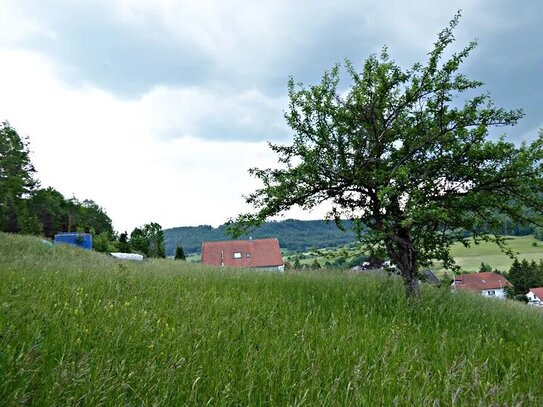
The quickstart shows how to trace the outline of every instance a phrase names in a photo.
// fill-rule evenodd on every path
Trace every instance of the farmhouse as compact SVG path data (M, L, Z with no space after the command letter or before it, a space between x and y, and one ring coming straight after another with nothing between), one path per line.
M540 306L543 307L543 287L538 287L540 288L531 288L526 295L526 299L527 298L530 305Z
M284 271L284 265L279 245L278 239L273 238L271 239L257 239L209 242L202 243L202 263L209 265L228 266L279 271Z
M480 272L482 273L465 274L457 276L451 284L455 289L476 292L480 293L482 295L497 298L506 298L507 295L505 291L505 287L511 287L512 285L505 277L493 272Z

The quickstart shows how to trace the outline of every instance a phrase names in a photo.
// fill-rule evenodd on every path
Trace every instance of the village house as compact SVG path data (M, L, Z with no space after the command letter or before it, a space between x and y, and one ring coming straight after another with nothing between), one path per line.
M202 264L212 265L262 269L260 270L284 271L284 265L279 245L278 239L274 238L268 239L259 239L207 242L202 243Z
M482 272L480 273L464 274L455 277L454 281L452 282L451 287L458 290L477 292L484 296L503 299L507 297L505 289L507 287L512 287L512 284L503 276L493 272Z
M526 295L529 304L532 305L543 307L543 287L539 287L537 288L531 288Z

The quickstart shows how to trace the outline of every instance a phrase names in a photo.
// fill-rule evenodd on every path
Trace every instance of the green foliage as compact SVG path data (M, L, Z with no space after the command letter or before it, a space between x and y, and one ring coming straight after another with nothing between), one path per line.
M24 199L37 187L38 183L34 178L35 170L30 160L29 155L28 140L22 139L14 128L7 122L4 122L0 124L0 231L15 233L21 232L25 227L25 223L28 223L27 217L29 216L26 208ZM33 232L37 228L31 227Z
M149 253L150 257L162 258L166 258L164 243L164 234L161 226L158 223L152 222L143 226L143 232L146 238L149 243Z
M93 250L98 251L96 252L108 253L113 252L115 248L110 240L109 236L107 232L101 232L103 233L93 235Z
M71 232L79 229L86 232L100 233L107 232L109 239L113 239L113 230L111 220L100 206L90 199L80 202L75 198L67 199L59 192L52 188L38 189L39 184L34 178L35 170L29 158L28 140L21 139L16 130L11 127L8 122L0 123L0 231L15 233L43 235L49 238L60 232Z
M164 233L161 226L158 223L153 222L144 225L142 228L136 228L131 232L130 243L131 250L138 252L148 257L162 258L166 257L164 246Z
M543 227L536 227L534 231L534 237L539 240L543 240Z
M538 264L534 261L528 262L525 258L521 261L515 259L515 260L509 271L508 279L514 286L513 292L515 296L523 296L532 288L543 287L543 260L540 260Z
M106 213L105 210L92 200L86 199L81 202L74 198L71 198L71 203L73 207L75 219L74 220L74 226L82 228L88 233L95 233L97 234L106 233L109 239L113 239L114 232L112 226L112 221Z
M479 267L479 272L491 272L493 271L491 266L489 264L482 262L480 268Z
M293 264L293 268L296 270L299 270L301 267L300 259L299 256L296 256Z
M137 252L146 256L149 257L150 253L149 252L149 243L142 229L137 227L130 233L130 245L131 251Z
M125 232L120 234L119 237L117 244L116 242L117 249L119 252L126 253L130 253L131 251L131 247L129 242L128 241L128 234L125 230Z
M333 222L327 222L323 220L303 221L291 219L281 221L266 222L248 234L239 236L246 239L250 236L256 239L263 238L278 238L282 248L287 250L300 252L305 251L312 247L320 248L329 247L336 247L355 242L355 236L351 228L351 222L345 222L346 230L345 232L338 229ZM182 245L187 254L200 253L202 242L226 240L230 238L226 232L226 225L222 225L216 228L206 225L194 227L178 227L164 230L166 254L173 255L177 246Z
M495 302L478 296L424 287L421 294L423 306L417 309L409 308L398 279L348 275L333 272L259 273L153 259L139 263L122 263L108 256L63 245L51 247L36 239L19 236L0 235L0 336L0 401L7 406L119 405L346 406L412 405L505 406L543 405L543 367L537 362L543 353L543 331L540 311L512 301Z
M486 232L499 233L506 219L525 224L535 223L543 203L539 192L543 190L543 130L534 142L518 147L502 138L494 142L488 137L490 128L514 125L524 114L519 110L507 110L495 107L488 93L475 94L482 82L469 79L457 71L476 45L474 41L452 55L448 49L454 41L453 31L459 20L458 14L440 34L425 64L416 64L406 71L391 60L385 47L379 56L369 56L360 72L347 60L346 69L351 81L346 93L340 84L340 65L325 73L320 84L307 88L291 79L289 83L290 106L285 116L294 133L292 145L269 144L276 155L281 168L251 169L250 173L262 182L263 187L248 196L247 201L257 211L240 215L231 222L229 231L234 236L255 225L294 206L309 210L324 202L332 208L327 215L341 226L341 219L353 219L361 240L378 258L388 256L400 270L409 295L417 295L417 269L438 259L448 268L455 266L449 248L455 240L463 238L466 231L476 239L491 240L507 251L504 239Z
M183 249L182 246L178 246L176 249L175 255L174 259L177 260L181 260L185 261L186 259L186 257Z
M363 254L359 254L354 257L348 262L348 266L349 268L353 267L360 266L365 262L368 260L368 256L367 256Z

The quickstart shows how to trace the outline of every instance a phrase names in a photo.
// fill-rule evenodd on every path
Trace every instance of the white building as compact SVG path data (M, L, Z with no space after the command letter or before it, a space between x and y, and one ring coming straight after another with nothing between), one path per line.
M540 288L531 288L526 295L527 300L528 298L528 303L531 305L543 307L543 287L538 287Z

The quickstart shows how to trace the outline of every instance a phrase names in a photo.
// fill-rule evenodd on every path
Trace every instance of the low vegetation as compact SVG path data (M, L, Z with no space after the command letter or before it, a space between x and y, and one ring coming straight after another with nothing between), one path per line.
M408 306L401 280L336 273L302 272L278 274L210 268L186 262L154 259L141 263L123 262L104 255L66 246L50 246L35 238L0 234L0 398L5 405L344 405L539 405L543 404L543 339L542 312L516 302L491 300L472 295L424 287L418 308Z

